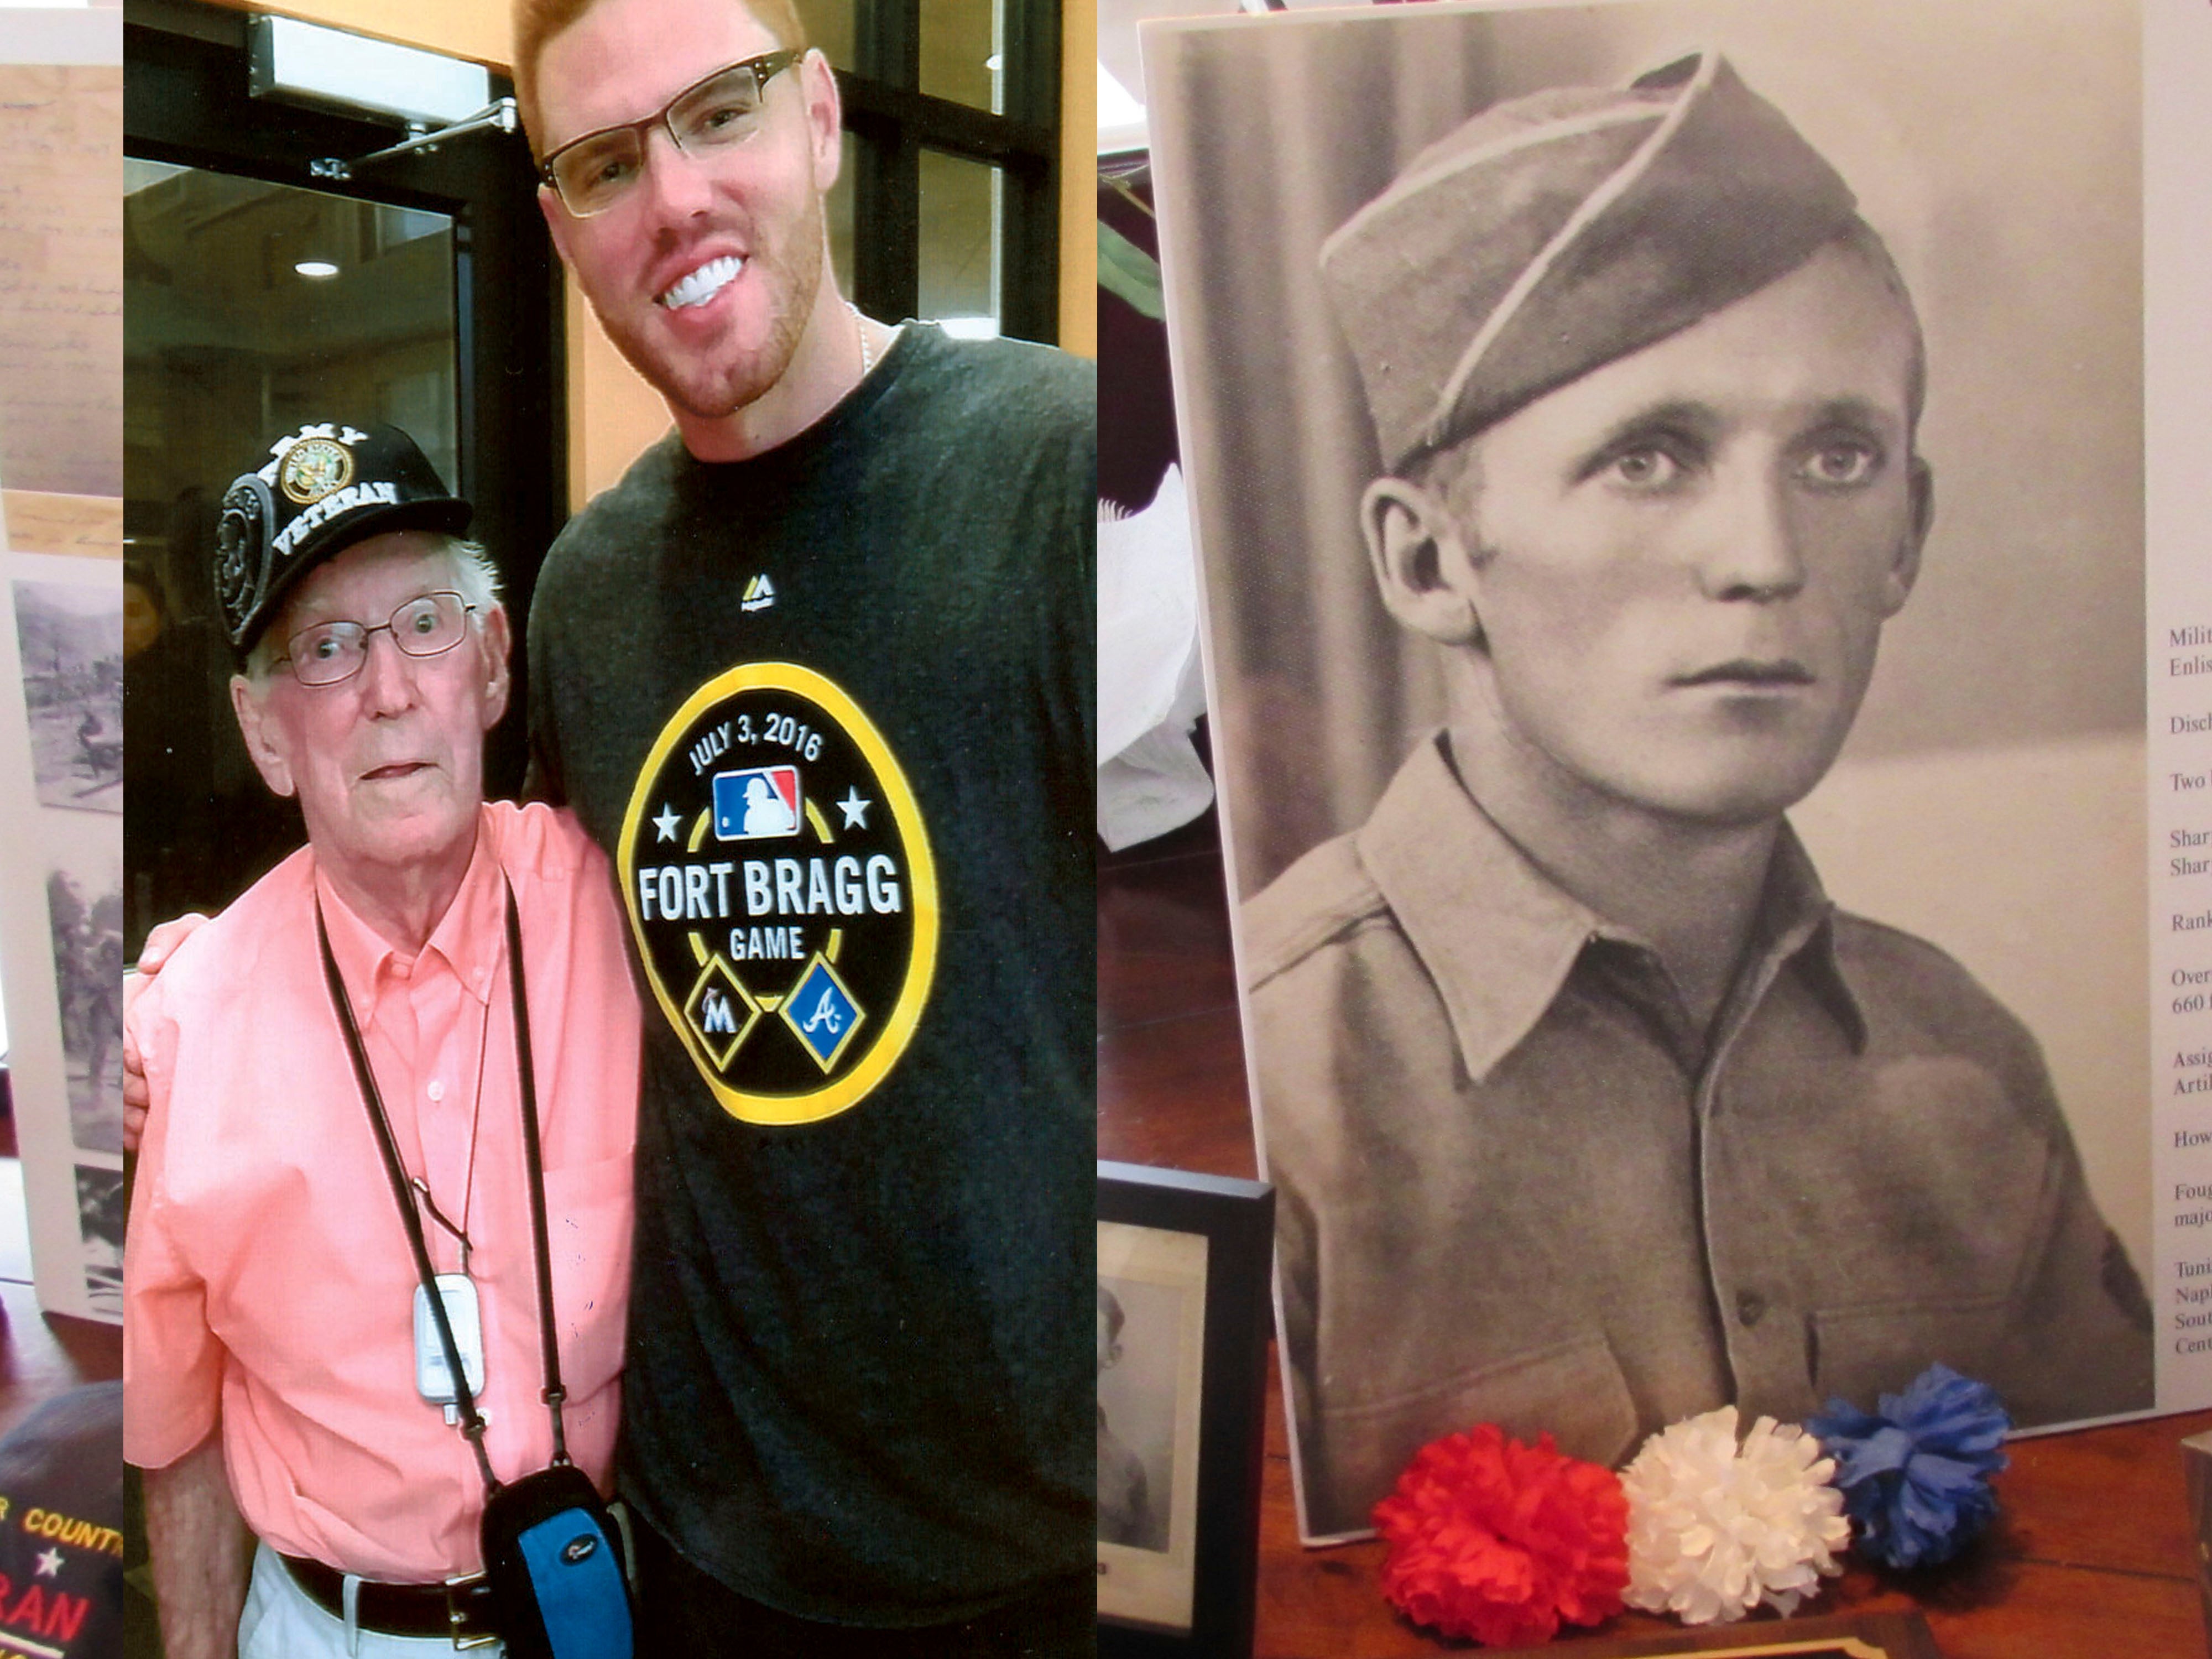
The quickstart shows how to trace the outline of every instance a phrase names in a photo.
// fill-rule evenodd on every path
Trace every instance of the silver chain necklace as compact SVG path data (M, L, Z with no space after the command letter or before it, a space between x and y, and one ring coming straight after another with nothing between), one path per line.
M856 304L848 300L844 302L854 320L862 364L860 380L864 381L872 368L875 361L874 353L868 337L865 318Z

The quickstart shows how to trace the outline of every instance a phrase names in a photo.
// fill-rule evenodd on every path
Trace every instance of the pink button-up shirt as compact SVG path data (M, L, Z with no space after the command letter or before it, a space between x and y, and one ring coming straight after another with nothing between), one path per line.
M566 813L500 803L483 808L477 852L451 908L411 962L362 922L318 874L311 848L290 857L188 941L137 1000L130 1017L152 1095L131 1216L125 1273L125 1458L156 1468L194 1449L220 1422L231 1487L246 1522L274 1547L374 1578L425 1582L477 1568L483 1483L464 1438L416 1389L413 1261L329 994L317 945L313 899L317 896L408 1175L426 1179L438 1209L468 1232L484 1326L486 1450L502 1480L544 1465L550 1455L504 926L503 868L520 909L569 1455L605 1489L615 1441L629 1264L639 1027L605 859ZM425 1214L424 1231L436 1271L459 1271L458 1243Z

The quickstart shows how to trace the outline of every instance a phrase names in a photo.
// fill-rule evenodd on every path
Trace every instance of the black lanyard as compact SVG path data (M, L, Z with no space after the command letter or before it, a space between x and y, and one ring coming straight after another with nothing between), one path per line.
M489 1496L502 1489L483 1445L486 1425L468 1386L459 1350L430 1261L419 1215L330 944L318 895L315 901L318 936L327 983L364 1102L374 1127L389 1182L399 1207L413 1258L437 1329L459 1408L460 1431L473 1451ZM532 1231L545 1387L541 1396L550 1410L553 1467L568 1467L562 1407L566 1395L561 1380L550 1276L539 1134L518 911L512 888L504 879L507 945Z

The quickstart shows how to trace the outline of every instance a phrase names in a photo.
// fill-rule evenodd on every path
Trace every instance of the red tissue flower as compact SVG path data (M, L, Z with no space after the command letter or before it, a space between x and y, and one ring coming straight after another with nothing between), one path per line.
M1371 1518L1390 1547L1381 1575L1384 1595L1415 1622L1492 1646L1529 1645L1551 1639L1562 1622L1592 1626L1620 1612L1628 1577L1626 1499L1618 1476L1603 1467L1560 1455L1548 1432L1532 1447L1507 1437L1496 1425L1482 1424L1468 1433L1449 1435L1421 1449L1401 1476L1392 1495L1375 1506Z

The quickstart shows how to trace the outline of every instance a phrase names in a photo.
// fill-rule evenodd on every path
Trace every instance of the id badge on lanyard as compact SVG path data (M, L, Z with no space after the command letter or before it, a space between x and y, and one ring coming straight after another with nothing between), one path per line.
M471 1395L481 1395L484 1376L483 1344L477 1291L472 1280L464 1273L441 1273L434 1279L461 1360L464 1376ZM453 1407L459 1400L426 1288L418 1284L414 1290L413 1315L416 1380L419 1395L428 1404Z

